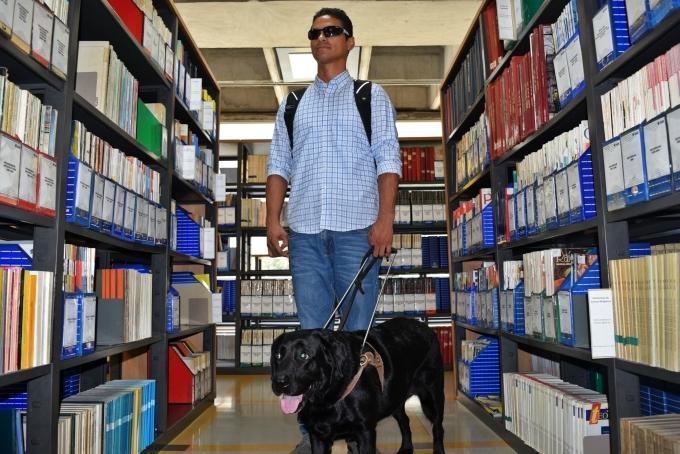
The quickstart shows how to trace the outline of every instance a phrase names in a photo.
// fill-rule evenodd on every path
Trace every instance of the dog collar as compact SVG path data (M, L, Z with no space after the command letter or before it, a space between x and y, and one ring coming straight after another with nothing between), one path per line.
M384 364L380 355L376 349L370 343L366 342L372 351L368 351L361 354L359 362L360 366L358 371L350 382L339 400L342 400L352 392L356 386L365 368L372 366L376 369L379 379L381 387L381 392L384 388Z

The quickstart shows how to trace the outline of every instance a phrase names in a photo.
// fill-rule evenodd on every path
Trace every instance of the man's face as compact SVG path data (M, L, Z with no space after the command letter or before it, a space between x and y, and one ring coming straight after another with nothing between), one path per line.
M344 33L327 39L322 32L317 39L310 41L310 46L315 60L320 64L325 64L340 60L346 60L350 51L354 46L354 37L347 37ZM321 29L328 26L337 26L342 27L342 23L339 19L329 16L320 16L312 23L312 28L317 29Z

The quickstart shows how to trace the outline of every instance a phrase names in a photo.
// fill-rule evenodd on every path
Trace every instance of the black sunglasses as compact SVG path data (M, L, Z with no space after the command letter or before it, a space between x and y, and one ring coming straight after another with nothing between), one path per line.
M343 34L343 33L349 37L349 32L342 27L338 26L327 26L320 29L315 29L313 28L308 31L308 40L315 40L319 38L322 32L326 38L329 38Z

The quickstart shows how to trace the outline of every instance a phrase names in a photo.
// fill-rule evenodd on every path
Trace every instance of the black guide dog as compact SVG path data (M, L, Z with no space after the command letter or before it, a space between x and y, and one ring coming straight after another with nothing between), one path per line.
M424 323L406 318L395 318L373 328L363 352L375 350L381 356L384 367L384 384L382 388L377 370L373 367L365 368L352 392L344 398L342 397L360 368L361 346L365 331L351 332L323 330L302 330L281 335L273 342L271 360L272 391L281 398L281 408L286 413L299 412L299 419L309 430L313 454L330 454L334 440L346 439L350 453L367 454L376 453L376 426L378 421L391 415L396 419L403 437L399 454L414 453L409 420L405 410L405 401L412 395L418 396L424 413L433 425L433 453L438 454L444 453L443 440L444 383L443 366L438 339L432 330Z

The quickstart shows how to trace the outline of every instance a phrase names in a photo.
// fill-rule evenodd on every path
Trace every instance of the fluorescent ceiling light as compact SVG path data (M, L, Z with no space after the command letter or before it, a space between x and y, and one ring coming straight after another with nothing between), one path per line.
M308 82L313 81L317 73L317 64L313 57L310 48L275 48L283 82ZM360 47L355 47L349 54L347 62L347 69L354 78L358 78L359 64L359 60L361 52Z
M229 122L220 124L220 140L225 141L270 141L273 134L274 126L274 122ZM441 122L437 120L425 121L404 121L396 121L398 136L401 139L438 138L442 137L442 127Z

